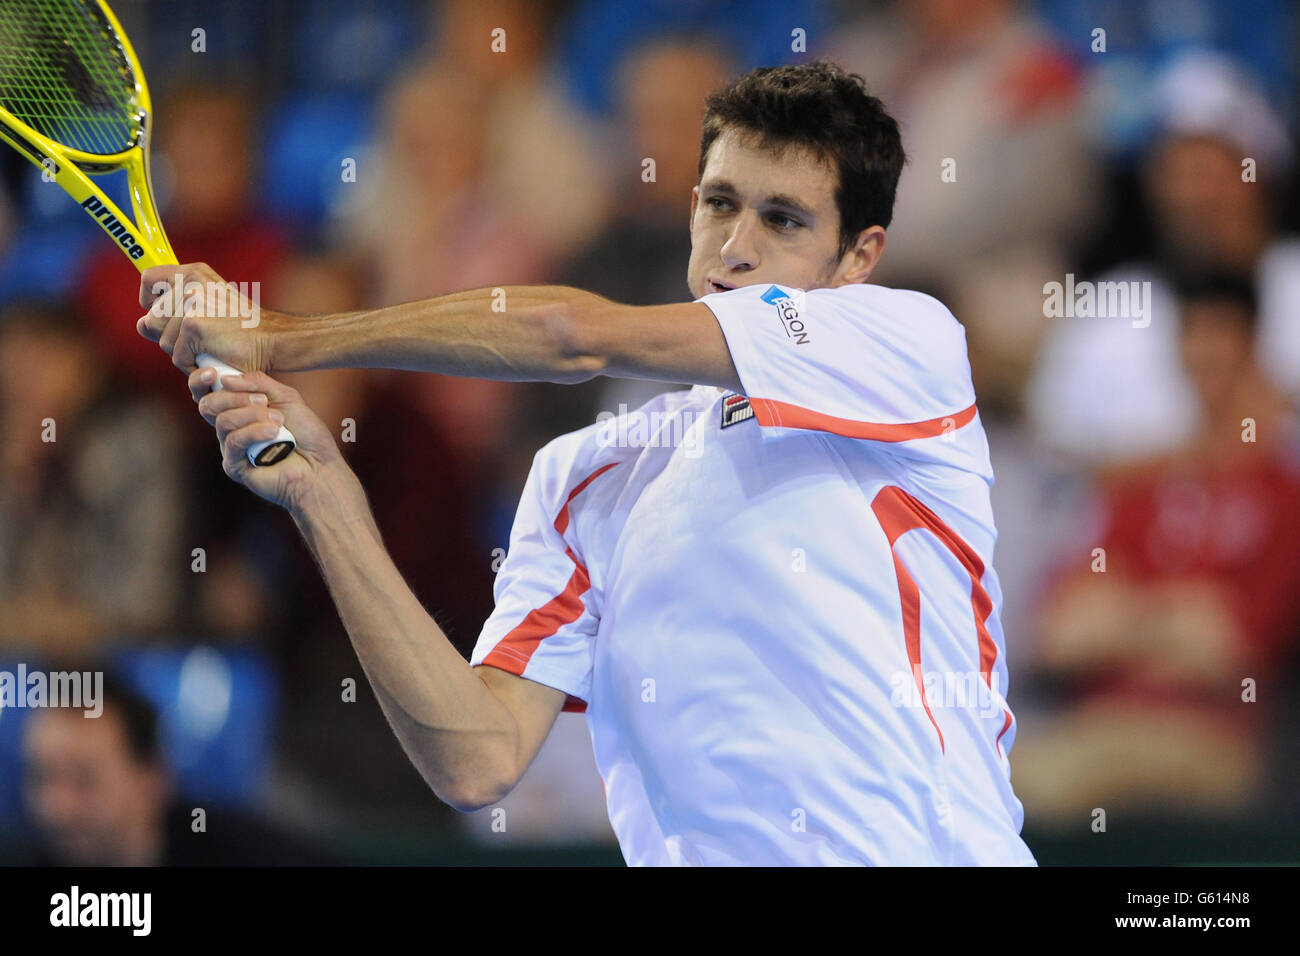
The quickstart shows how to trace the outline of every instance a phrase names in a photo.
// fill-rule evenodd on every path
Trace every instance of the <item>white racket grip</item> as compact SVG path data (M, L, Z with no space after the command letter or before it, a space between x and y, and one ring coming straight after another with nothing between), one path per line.
M269 466L281 460L296 448L296 440L290 431L282 424L277 437L251 445L246 453L251 464L256 467ZM198 367L216 369L218 378L211 388L214 392L222 389L221 377L227 375L239 376L244 373L206 353L197 357Z

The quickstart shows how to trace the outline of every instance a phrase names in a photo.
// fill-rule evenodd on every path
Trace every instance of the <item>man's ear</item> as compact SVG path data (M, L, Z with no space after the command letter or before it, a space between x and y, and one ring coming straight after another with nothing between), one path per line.
M844 255L838 267L838 285L861 283L867 280L879 261L885 247L886 239L885 229L880 226L872 226L860 232L853 245Z
M688 229L693 230L693 224L699 198L699 188L696 186L692 188L690 211L690 217L688 225Z

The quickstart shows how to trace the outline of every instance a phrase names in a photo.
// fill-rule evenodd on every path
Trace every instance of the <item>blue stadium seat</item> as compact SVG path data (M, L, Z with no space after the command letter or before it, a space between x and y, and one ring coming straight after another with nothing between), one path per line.
M1283 110L1295 108L1299 70L1292 0L1161 0L1139 5L1122 0L1035 0L1033 7L1080 65L1097 72L1106 95L1096 119L1104 125L1099 131L1110 149L1121 158L1132 158L1147 141L1149 117L1141 107L1156 72L1190 50L1213 50L1232 56L1261 81L1270 100ZM1106 29L1106 55L1091 52L1092 32L1100 26Z
M11 237L0 260L0 304L23 298L56 298L69 295L85 261L95 248L102 248L99 229L68 200L78 218L56 224L25 224Z
M827 4L813 0L579 0L558 32L555 46L571 93L578 103L593 113L605 114L613 107L613 82L620 62L636 47L666 33L688 39L714 43L734 59L737 70L811 60L827 46L830 31ZM808 53L792 53L792 32L796 28L804 29Z
M348 93L287 98L272 110L265 127L267 134L260 183L263 208L272 215L290 220L301 226L314 227L321 223L349 185L342 180L343 160L350 157L359 162L370 133L372 108L366 98Z
M313 0L310 16L295 18L293 29L286 34L294 39L294 47L290 59L290 85L319 92L327 90L376 93L390 82L402 60L425 40L428 4L404 0L386 0L382 3L358 3L354 0Z
M125 680L158 708L163 748L183 795L225 806L246 806L256 802L270 755L277 687L267 657L253 649L217 649L202 645L183 648L153 648L123 651L114 660Z
M0 831L15 826L21 815L22 807L22 778L21 745L24 722L29 710L0 708ZM16 662L0 659L0 671L16 672Z

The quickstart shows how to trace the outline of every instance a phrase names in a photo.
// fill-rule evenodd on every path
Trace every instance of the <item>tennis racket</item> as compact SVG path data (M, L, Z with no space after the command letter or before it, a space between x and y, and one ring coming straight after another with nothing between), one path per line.
M152 108L142 69L121 26L104 0L0 0L0 137L49 174L74 199L141 271L153 266L177 263L156 211L150 177L149 142ZM294 436L284 426L277 437L248 448L250 463L261 467L281 460L295 448ZM133 215L130 219L90 178L125 170ZM243 373L205 353L196 359L199 366L214 368L222 375Z

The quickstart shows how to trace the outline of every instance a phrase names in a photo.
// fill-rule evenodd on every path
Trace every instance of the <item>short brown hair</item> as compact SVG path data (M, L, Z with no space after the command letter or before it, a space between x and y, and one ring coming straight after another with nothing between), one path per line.
M840 256L846 252L861 231L875 224L886 228L891 222L898 180L906 160L898 125L878 98L869 94L862 76L848 73L831 62L815 61L806 64L755 69L708 97L704 116L699 172L702 177L711 145L724 130L733 128L756 138L761 147L779 150L791 145L811 148L834 165L838 178L835 196L840 216Z

